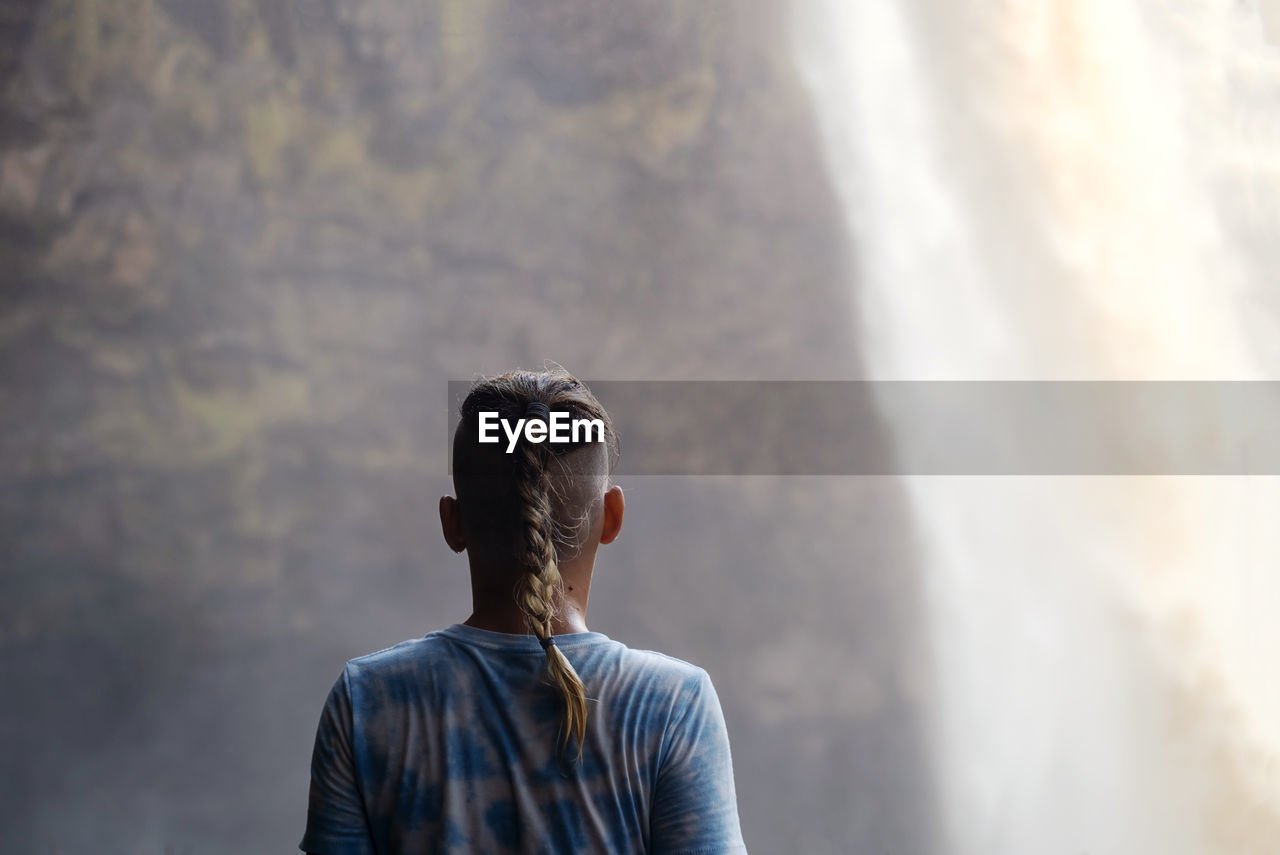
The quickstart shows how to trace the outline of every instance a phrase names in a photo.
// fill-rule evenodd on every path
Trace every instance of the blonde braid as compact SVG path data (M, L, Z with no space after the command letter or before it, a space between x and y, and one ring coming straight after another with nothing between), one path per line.
M520 496L524 547L521 557L527 571L519 575L515 587L515 599L526 616L531 631L543 644L546 654L548 670L563 699L565 707L562 747L567 747L570 735L577 740L579 761L581 758L587 714L585 689L573 665L555 644L551 642L553 621L561 601L563 581L557 566L554 527L551 504L543 479L545 464L538 447L528 443L521 443L518 487Z

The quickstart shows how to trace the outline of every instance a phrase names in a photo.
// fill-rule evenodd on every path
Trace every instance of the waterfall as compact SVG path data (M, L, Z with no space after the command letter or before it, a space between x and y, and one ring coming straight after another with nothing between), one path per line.
M861 347L872 380L1280 380L1280 284L1266 275L1280 265L1280 47L1268 46L1257 8L1239 3L1136 0L903 0L796 0L790 44L822 129L828 167L843 204L852 245ZM1228 477L903 477L917 526L937 692L930 715L935 779L950 851L970 855L1269 853L1280 836L1280 659L1279 486L1280 430L1242 436L1219 424L1257 474Z

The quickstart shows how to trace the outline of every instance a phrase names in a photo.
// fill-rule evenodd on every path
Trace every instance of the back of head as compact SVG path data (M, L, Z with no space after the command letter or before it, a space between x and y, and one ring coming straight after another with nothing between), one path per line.
M586 718L585 691L572 664L551 641L553 624L563 597L559 563L577 554L595 525L610 472L617 455L617 439L607 412L586 386L562 369L540 372L518 370L475 382L464 401L453 447L454 482L469 547L483 564L510 576L511 589L532 633L544 644L549 672L564 701L564 742L574 735L581 750ZM546 440L533 442L523 430L512 446L504 430L531 420L547 421ZM496 429L498 442L480 442L482 420ZM551 434L552 424L565 428Z

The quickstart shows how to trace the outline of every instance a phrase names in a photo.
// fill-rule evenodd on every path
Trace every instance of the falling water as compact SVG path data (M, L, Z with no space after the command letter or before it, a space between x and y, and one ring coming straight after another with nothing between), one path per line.
M797 0L793 49L823 128L828 164L843 201L854 248L864 358L873 379L1275 380L1280 366L1280 284L1266 276L1280 261L1280 47L1267 45L1257 8L1239 3L1137 0L912 0L900 3ZM905 479L920 534L936 676L933 758L952 852L960 853L1263 853L1280 837L1280 624L1271 612L1280 600L1277 481L1280 431L1243 435L1222 423L1214 427L1259 474L1239 477L912 477ZM1148 440L1165 448L1157 426Z

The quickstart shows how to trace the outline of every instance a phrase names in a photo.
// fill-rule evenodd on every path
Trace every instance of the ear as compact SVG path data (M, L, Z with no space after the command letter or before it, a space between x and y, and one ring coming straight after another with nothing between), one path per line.
M439 510L443 536L446 542L454 552L461 553L466 547L466 540L464 531L462 526L461 509L457 499L451 496L442 496L439 505Z
M603 526L600 540L600 544L609 544L616 539L620 531L625 508L625 501L622 489L616 485L612 485L606 492L604 496L603 519Z

